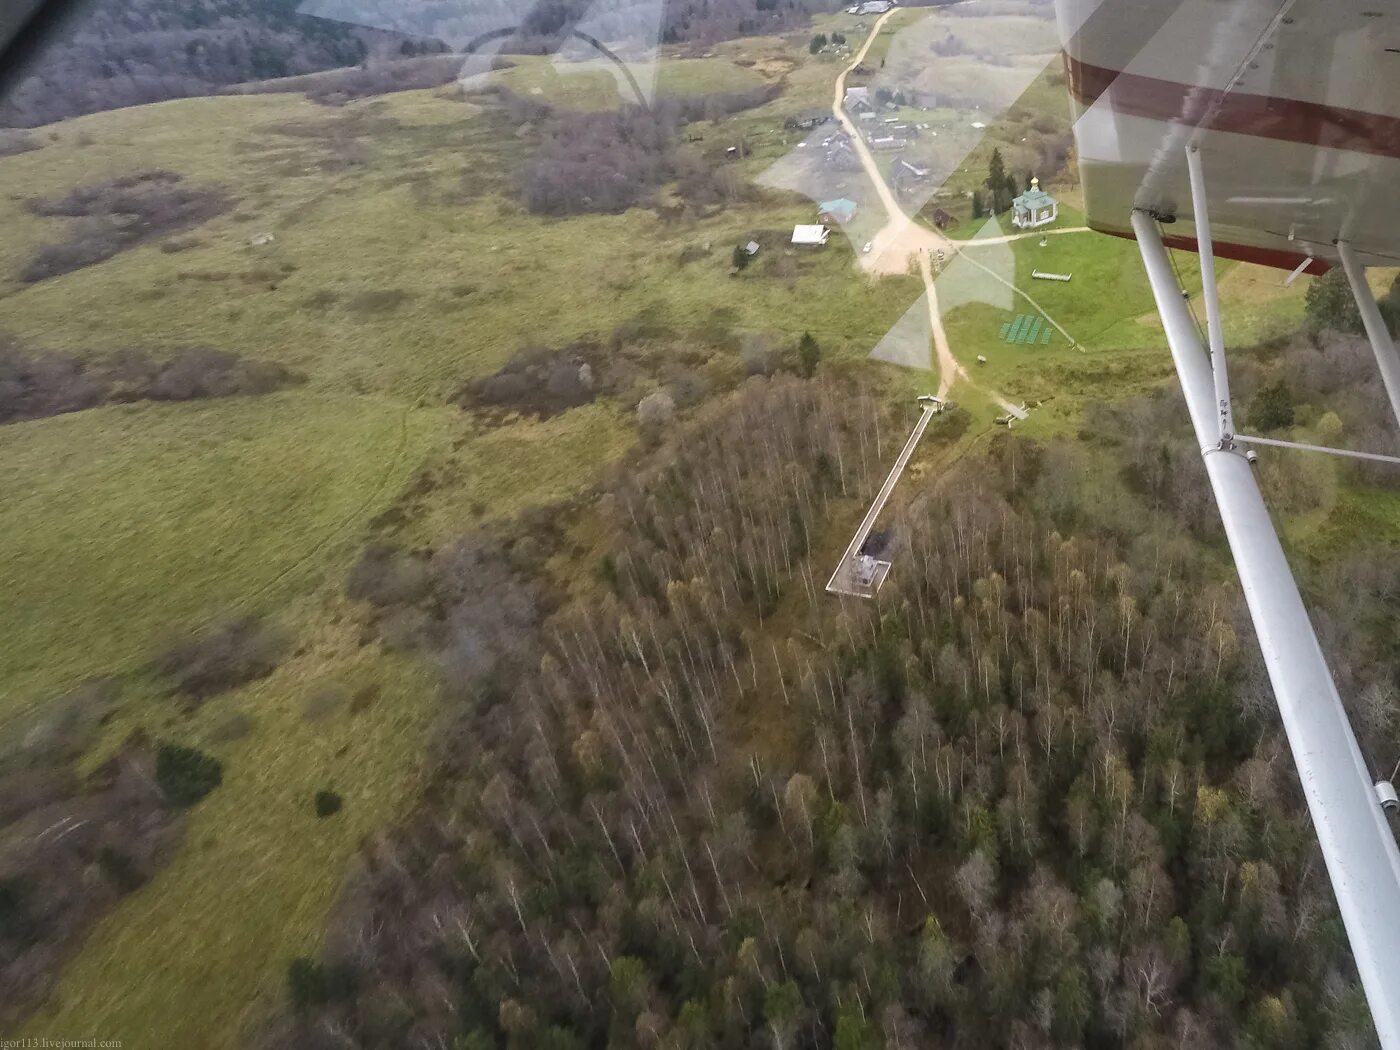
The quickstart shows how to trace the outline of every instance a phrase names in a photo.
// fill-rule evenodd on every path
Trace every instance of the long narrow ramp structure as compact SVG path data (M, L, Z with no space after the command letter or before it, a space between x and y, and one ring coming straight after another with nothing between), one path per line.
M922 399L922 412L901 452L825 587L827 593L864 598L872 598L888 574L890 563L886 561L873 563L869 577L862 580L859 559L860 553L933 416L942 411L945 406L941 400L934 398Z

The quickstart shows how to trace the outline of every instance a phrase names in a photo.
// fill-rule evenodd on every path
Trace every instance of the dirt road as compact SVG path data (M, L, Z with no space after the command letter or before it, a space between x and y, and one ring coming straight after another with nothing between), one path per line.
M871 274L908 274L913 259L924 284L931 329L940 378L937 396L946 397L955 380L960 378L977 387L952 352L939 308L932 265L932 256L940 250L948 260L959 251L955 243L940 233L914 221L902 208L860 132L845 110L844 99L848 75L862 62L886 22L901 9L896 8L879 17L849 65L838 74L834 86L832 105L833 116L846 133L887 216L887 221L871 240L871 251L857 256L862 269ZM1025 418L1025 410L990 389L979 387L1005 411L1019 418Z

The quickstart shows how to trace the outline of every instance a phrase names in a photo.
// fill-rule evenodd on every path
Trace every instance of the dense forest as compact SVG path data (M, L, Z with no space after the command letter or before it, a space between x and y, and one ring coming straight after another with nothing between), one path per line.
M289 962L289 1009L261 1038L266 1047L1070 1047L1368 1047L1374 1038L1179 400L1165 394L1098 411L1079 442L1034 443L1004 432L915 493L898 516L896 569L876 603L842 603L820 589L837 537L827 531L875 488L898 436L871 397L821 375L757 377L679 424L584 501L428 552L375 543L348 581L379 644L429 653L443 668L446 717L429 789L413 818L368 846L318 956ZM1389 576L1361 555L1310 580L1325 641L1350 655L1340 674L1369 754L1395 754L1392 645L1384 628ZM1245 412L1316 411L1269 392L1311 354L1344 371L1360 351L1345 338L1264 347L1240 384ZM1317 500L1277 470L1264 480L1274 496ZM548 566L582 558L593 570L556 580ZM577 530L607 539L580 548Z

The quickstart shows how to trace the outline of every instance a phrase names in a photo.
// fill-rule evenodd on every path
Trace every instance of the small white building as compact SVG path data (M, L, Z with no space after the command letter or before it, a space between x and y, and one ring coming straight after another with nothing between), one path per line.
M800 224L794 226L791 242L793 246L814 247L824 246L827 242L830 231L826 226L818 224L814 225Z
M889 11L895 5L889 0L868 0L859 6L857 13L861 15L876 15L883 14Z

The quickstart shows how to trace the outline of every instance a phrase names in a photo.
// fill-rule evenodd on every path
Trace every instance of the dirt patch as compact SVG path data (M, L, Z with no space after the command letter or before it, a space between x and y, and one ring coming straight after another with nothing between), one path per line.
M373 289L360 292L348 298L345 302L346 307L353 312L362 315L375 315L395 311L404 303L413 298L413 294L402 289L392 288L390 289Z
M751 70L768 80L782 80L797 67L797 63L789 57L769 55L755 59L749 66Z

